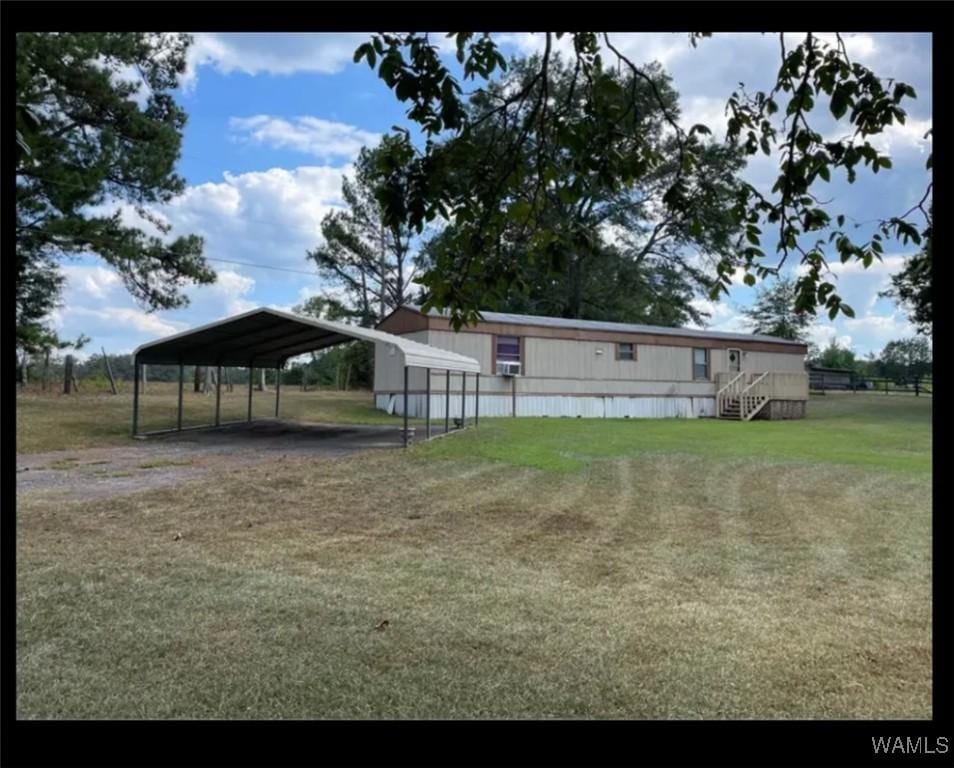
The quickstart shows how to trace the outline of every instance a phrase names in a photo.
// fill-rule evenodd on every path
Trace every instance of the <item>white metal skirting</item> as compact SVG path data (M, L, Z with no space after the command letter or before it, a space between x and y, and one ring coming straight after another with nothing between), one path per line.
M656 397L650 396L635 397L617 396L593 397L518 395L516 399L516 416L606 418L691 418L715 415L715 398L711 396ZM513 415L513 401L510 395L480 395L480 416L496 417ZM404 415L403 393L380 393L375 395L376 407L390 414ZM426 396L422 394L408 395L409 417L424 418L426 410ZM443 392L431 395L431 419L444 419L445 399ZM461 416L461 395L450 394L450 416L455 417ZM474 418L476 398L471 394L466 395L467 418Z

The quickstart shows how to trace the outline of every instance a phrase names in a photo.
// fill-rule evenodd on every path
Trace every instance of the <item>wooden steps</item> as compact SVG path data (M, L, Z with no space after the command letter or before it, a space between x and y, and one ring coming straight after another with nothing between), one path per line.
M759 413L770 400L768 396L762 395L743 394L739 396L722 398L720 410L719 408L718 418L732 420L750 420ZM745 398L745 417L742 413L742 398Z

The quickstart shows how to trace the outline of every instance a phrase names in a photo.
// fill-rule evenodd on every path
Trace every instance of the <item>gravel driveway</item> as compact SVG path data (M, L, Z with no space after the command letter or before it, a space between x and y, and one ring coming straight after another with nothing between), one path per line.
M188 431L130 441L128 445L34 454L17 455L17 497L40 492L64 493L77 500L101 498L171 486L200 477L225 466L253 465L265 460L291 455L301 456L334 457L371 449L399 448L402 444L400 428L387 426L305 424L295 422L265 421L202 430Z

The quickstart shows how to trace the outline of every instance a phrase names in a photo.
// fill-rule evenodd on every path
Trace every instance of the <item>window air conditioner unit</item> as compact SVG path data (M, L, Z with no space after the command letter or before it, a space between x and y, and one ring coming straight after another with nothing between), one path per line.
M498 361L497 366L497 370L498 374L507 377L520 376L521 366L520 362Z

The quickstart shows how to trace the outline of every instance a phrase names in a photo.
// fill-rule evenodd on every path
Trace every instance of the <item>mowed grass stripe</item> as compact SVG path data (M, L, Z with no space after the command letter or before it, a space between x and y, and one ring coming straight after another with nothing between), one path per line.
M642 447L610 457L572 449L587 458L572 469L537 467L498 458L432 456L432 449L477 438L511 441L495 452L516 458L538 447L490 421L487 427L411 449L328 460L294 457L151 493L81 503L27 496L18 502L18 713L19 717L408 718L921 718L931 716L930 473L908 469L886 472L878 464L791 460L757 450L746 456L707 453L688 443L678 452ZM930 445L930 424L907 404L909 445ZM827 422L829 441L840 442L845 419L835 412ZM883 411L888 431L907 423L893 411ZM727 424L738 434L751 425Z

